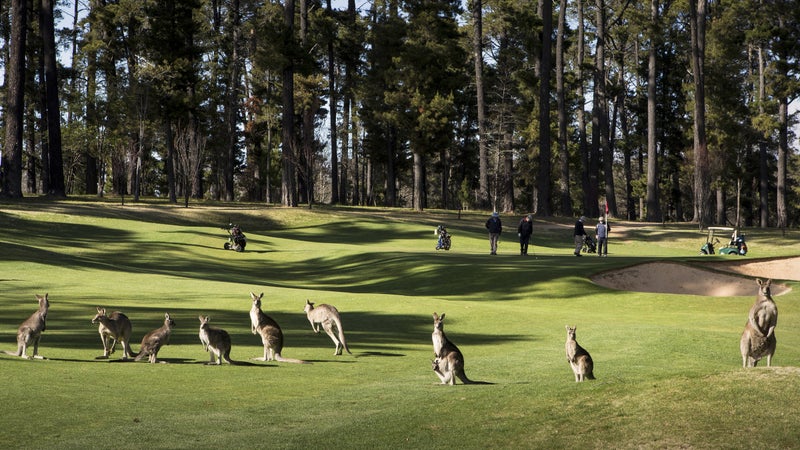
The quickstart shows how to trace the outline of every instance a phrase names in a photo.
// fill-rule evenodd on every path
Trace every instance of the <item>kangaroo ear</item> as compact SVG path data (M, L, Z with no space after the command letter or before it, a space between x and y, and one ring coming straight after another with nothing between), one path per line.
M170 319L170 317L169 313L165 313L165 319Z
M433 315L434 320L438 320L439 319L439 315L438 317L437 313L434 312Z

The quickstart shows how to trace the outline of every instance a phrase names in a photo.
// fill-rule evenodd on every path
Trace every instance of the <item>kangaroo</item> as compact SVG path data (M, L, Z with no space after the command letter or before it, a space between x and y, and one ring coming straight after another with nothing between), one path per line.
M104 352L103 356L97 359L107 359L111 353L114 353L117 342L120 341L123 347L123 360L137 356L132 351L130 345L130 339L132 332L132 326L128 317L121 312L115 311L107 316L105 308L97 306L97 315L92 320L92 324L99 324L98 329L103 346Z
M335 344L335 351L334 355L341 355L343 349L352 354L346 343L340 316L338 311L334 306L326 304L321 304L315 308L314 303L307 300L304 310L311 325L314 332L319 334L319 323ZM338 331L338 338L333 329L334 325Z
M231 343L231 339L229 333L222 329L213 327L209 325L210 317L201 315L199 316L200 324L199 337L203 346L205 351L209 352L210 356L210 361L206 364L210 365L214 364L221 365L223 359L230 364L236 364L230 359Z
M748 317L740 342L740 349L743 361L743 367L755 367L760 359L766 356L767 366L771 366L771 360L776 348L776 337L774 331L777 324L778 313L776 304L772 298L770 288L771 280L764 281L757 279L759 289L755 303L749 310Z
M148 333L143 337L140 348L139 354L135 357L135 361L139 361L147 356L150 363L157 363L157 355L160 349L164 345L168 345L172 329L176 324L170 317L169 313L165 313L165 318L163 326Z
M264 354L263 358L254 358L254 360L261 361L268 361L273 360L281 362L299 363L303 364L307 362L296 359L291 359L282 357L281 353L283 346L283 334L279 325L270 317L263 313L261 309L261 300L264 294L257 295L251 292L252 306L250 311L251 325L251 332L255 335L260 335L264 346Z
M18 348L16 352L4 351L4 353L29 359L46 359L38 353L38 348L42 332L46 331L46 319L49 308L49 294L45 293L44 297L34 293L39 305L38 310L22 323L18 329L17 338ZM33 356L27 356L27 348L33 344Z
M465 384L473 384L475 382L467 378L464 368L464 359L463 355L456 345L451 342L446 336L443 330L445 313L440 316L433 312L434 326L434 330L432 334L433 347L435 358L432 362L433 370L439 377L443 385L446 384L454 385L456 376L460 380Z
M581 382L587 379L594 380L593 369L593 362L589 353L576 342L576 327L571 327L566 325L567 336L565 345L566 353L566 357L574 373L576 382Z

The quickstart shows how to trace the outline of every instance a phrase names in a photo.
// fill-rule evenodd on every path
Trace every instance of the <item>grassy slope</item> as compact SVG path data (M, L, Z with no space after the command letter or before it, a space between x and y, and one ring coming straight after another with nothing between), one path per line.
M28 361L0 355L3 388L0 440L7 448L366 448L521 448L615 447L790 448L800 442L796 405L800 397L800 290L777 298L780 311L775 367L743 370L737 344L752 297L715 298L611 291L590 283L590 273L654 259L696 262L703 235L690 225L636 227L623 236L612 234L609 259L571 257L571 219L534 224L535 257L520 258L512 231L519 218L508 216L499 255L490 258L483 224L486 215L365 209L288 209L253 206L194 206L188 209L155 204L134 206L80 201L52 202L29 199L0 206L0 348L13 350L17 325L36 308L34 293L50 292L51 308L40 351L49 361ZM210 368L197 336L200 313L233 335L233 358L245 361L262 354L260 340L249 332L249 291L265 293L264 310L281 324L285 335L284 356L312 361L312 365L262 363ZM124 311L134 322L134 352L144 333L161 325L164 312L171 312L179 327L159 356L171 364L124 363L94 360L103 351L92 319L96 304ZM469 377L493 385L441 387L430 368L433 311L447 313L445 332L464 352ZM334 358L330 338L312 332L302 310L306 299L339 307L353 354ZM598 380L576 385L564 356L564 324L578 325L578 340L594 357ZM751 230L749 258L800 254L800 233ZM242 255L221 250L228 220L241 224L250 241ZM454 237L451 252L435 252L434 224L445 221Z

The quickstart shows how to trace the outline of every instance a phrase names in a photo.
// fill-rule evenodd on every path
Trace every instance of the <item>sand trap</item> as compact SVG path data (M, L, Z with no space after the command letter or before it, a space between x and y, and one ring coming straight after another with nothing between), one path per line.
M727 296L746 296L755 294L758 289L754 278L789 280L800 281L800 257L782 259L753 261L699 262L693 265L667 262L655 262L642 264L618 270L601 273L590 278L597 284L613 289L630 291L710 296L720 297ZM790 287L774 282L771 288L772 294L777 296L789 291ZM719 271L734 273L729 275Z
M800 257L750 261L732 261L716 262L707 264L708 267L754 277L768 278L784 280L800 281Z

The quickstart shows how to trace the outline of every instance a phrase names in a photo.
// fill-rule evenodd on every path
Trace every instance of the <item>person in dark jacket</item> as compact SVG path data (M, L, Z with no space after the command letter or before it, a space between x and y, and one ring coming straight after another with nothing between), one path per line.
M529 243L532 234L533 226L532 219L533 219L532 215L526 215L520 222L518 228L518 234L520 242L520 255L527 255Z
M499 217L499 213L495 211L487 221L486 223L486 227L489 232L490 245L491 255L496 255L500 235L502 231L502 225L501 221Z
M585 216L581 216L575 223L574 232L574 240L575 248L574 255L580 257L581 255L581 251L586 234L584 227Z

